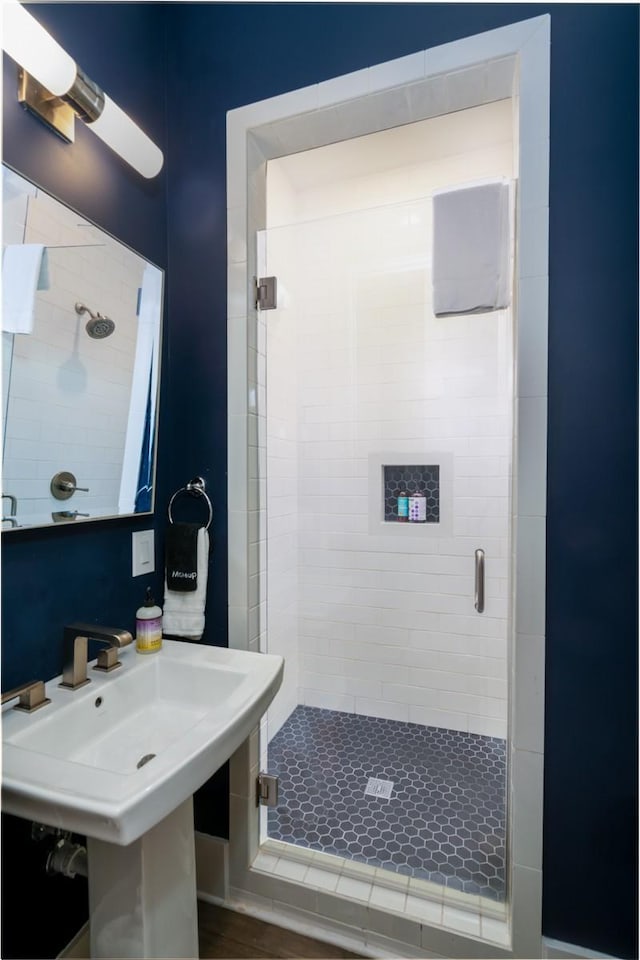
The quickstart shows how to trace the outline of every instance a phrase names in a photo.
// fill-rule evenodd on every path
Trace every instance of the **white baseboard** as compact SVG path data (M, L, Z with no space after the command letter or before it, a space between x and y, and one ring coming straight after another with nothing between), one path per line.
M563 942L553 939L543 937L543 957L552 960L576 960L577 957L581 960L617 960L610 955L595 951L572 944Z
M229 841L195 831L196 880L198 895L204 898L211 897L222 900L228 895L229 887L229 880L228 853Z

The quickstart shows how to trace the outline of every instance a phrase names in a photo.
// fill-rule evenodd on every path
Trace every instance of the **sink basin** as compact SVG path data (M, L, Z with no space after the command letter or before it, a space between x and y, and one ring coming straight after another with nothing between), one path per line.
M3 710L2 801L5 812L118 845L126 845L141 837L194 793L231 755L256 726L281 684L283 669L282 657L167 640L158 654L138 655L132 646L118 652L123 665L112 673L102 674L89 668L91 683L75 691L58 687L61 676L45 684L51 703L31 715L12 709L9 703Z

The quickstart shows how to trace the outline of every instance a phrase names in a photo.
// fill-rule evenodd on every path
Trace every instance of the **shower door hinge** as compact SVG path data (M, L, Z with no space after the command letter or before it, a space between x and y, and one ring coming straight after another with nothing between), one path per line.
M261 772L258 776L256 782L256 805L276 806L278 802L278 788L279 780L277 776L271 775Z
M262 310L271 310L277 308L277 279L275 276L259 278L256 282L256 307Z

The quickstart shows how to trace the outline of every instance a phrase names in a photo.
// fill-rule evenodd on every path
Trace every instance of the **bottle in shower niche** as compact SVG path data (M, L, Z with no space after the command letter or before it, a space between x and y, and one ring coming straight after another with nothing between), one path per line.
M426 522L426 497L423 491L418 490L408 498L408 510L409 522Z
M162 648L162 609L156 605L150 588L147 588L144 604L136 612L136 652L143 654L155 653Z
M409 506L408 495L406 491L402 491L398 494L397 503L397 522L408 522L408 514Z

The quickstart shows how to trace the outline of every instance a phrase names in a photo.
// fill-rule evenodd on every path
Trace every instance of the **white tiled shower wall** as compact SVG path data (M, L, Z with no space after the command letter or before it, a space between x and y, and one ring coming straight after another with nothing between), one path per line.
M406 143L393 146L391 131L369 137L376 160L359 179L339 177L347 165L344 144L323 148L325 168L335 163L334 182L296 190L299 156L269 164L267 271L278 275L285 305L265 318L267 334L268 540L268 649L285 655L288 678L269 715L269 736L277 730L296 702L504 737L507 731L507 618L512 410L512 311L462 317L434 318L430 304L431 192L438 188L513 174L512 111L508 100L421 123L418 161ZM444 535L407 536L403 529L377 536L369 531L368 454L396 457L400 451L414 454L411 463L431 463L433 451L444 451L453 457L453 514ZM487 555L487 603L483 616L473 610L473 556L479 546Z
M37 291L33 333L14 337L3 469L5 492L17 494L19 523L50 523L52 511L71 509L95 516L117 515L123 454L127 426L137 330L137 302L145 261L39 190L29 200L25 242L48 244L49 289ZM84 329L89 316L75 314L75 303L79 301L115 321L115 332L106 340L92 340ZM79 487L89 487L89 493L79 492L63 502L52 498L49 487L52 477L61 470L72 471Z

